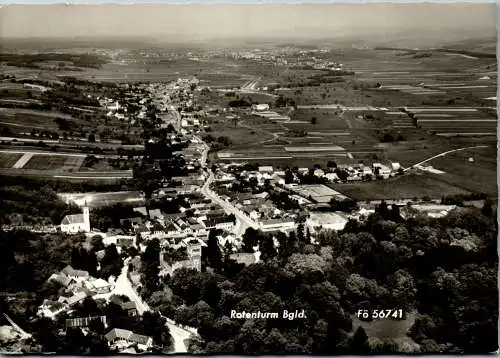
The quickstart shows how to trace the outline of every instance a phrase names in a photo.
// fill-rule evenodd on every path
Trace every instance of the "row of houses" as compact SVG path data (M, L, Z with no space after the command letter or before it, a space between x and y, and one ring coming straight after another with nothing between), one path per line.
M86 298L98 295L108 294L112 292L115 286L115 278L111 276L108 281L100 278L96 278L89 275L88 271L81 270L77 270L68 265L59 272L53 274L48 278L47 282L54 282L60 285L64 289L64 293L59 297L57 301L44 300L42 304L38 309L37 314L44 317L54 318L57 314L70 308L74 305L81 302Z

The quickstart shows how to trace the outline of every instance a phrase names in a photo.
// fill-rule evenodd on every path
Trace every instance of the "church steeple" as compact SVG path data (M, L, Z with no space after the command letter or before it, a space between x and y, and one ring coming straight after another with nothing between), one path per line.
M83 208L84 227L84 229L85 232L90 232L90 224L89 207L87 206L87 202L85 200L85 204Z

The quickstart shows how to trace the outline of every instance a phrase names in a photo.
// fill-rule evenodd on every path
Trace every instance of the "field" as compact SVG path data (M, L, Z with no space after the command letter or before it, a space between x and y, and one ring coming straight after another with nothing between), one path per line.
M489 148L480 148L461 151L452 153L443 157L437 158L425 164L431 165L435 168L444 171L445 174L440 175L440 180L448 182L474 192L483 192L496 197L498 192L497 183L497 173L496 148L492 146ZM467 159L473 158L475 162L471 163Z
M23 155L24 154L10 153L2 153L0 156L0 168L12 168L12 167Z
M40 155L35 155L24 165L23 169L32 169L55 170L70 171L79 169L84 159L84 156L62 156Z
M393 200L420 198L427 197L431 199L440 199L444 196L463 194L469 194L470 191L452 183L446 182L441 179L439 175L424 173L414 173L384 180L357 183L355 184L328 184L334 189L352 198L361 201L370 200L395 199Z
M118 203L135 203L138 205L144 204L144 196L140 192L132 191L125 191L121 192L101 192L79 193L58 193L62 200L68 203L71 202L79 206L83 206L86 205L92 208L96 208L105 206L109 206Z

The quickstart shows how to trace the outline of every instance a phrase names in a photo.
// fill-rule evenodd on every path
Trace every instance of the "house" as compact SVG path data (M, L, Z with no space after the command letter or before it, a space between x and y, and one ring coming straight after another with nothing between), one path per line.
M162 219L163 217L161 210L157 209L154 209L149 211L149 215L151 220L158 219Z
M219 229L229 231L233 229L234 223L227 217L217 217L213 218L209 218L204 222L206 230L207 229L214 229L212 228Z
M66 308L66 306L62 303L58 301L53 301L45 299L42 304L38 307L37 314L40 317L47 317L52 318L60 312Z
M392 171L391 170L389 167L380 163L373 163L374 173L375 171L375 174L378 169L378 174L384 178L388 178L390 175Z
M67 287L75 280L61 273L55 273L57 274L52 274L47 281L52 281L56 282L65 287Z
M325 172L321 169L315 169L313 174L315 175L313 176L319 177L323 177L325 174Z
M143 223L143 219L140 217L134 217L130 218L120 219L120 226L125 227L130 227L128 226L134 227L142 224Z
M59 297L58 302L71 306L78 303L83 301L85 298L89 296L89 292L85 290L81 290L70 297L65 297L63 296Z
M103 294L108 293L112 291L114 287L114 285L100 278L98 279L97 279L85 281L85 285L86 287L91 293L96 294Z
M333 230L342 230L345 226L348 220L347 218L339 214L330 212L311 212L308 219L306 221L306 227L309 228L310 232L313 233L321 231L322 229Z
M287 219L272 219L268 220L259 222L261 230L265 232L278 231L290 231L295 229L295 223L293 220Z
M252 110L255 111L265 111L269 110L269 104L253 104L252 106Z
M259 166L258 168L258 172L263 173L273 173L273 167L271 166Z
M362 172L363 176L372 176L373 174L373 172L371 168L366 166L364 166Z
M121 307L121 309L125 311L129 317L136 316L137 314L137 308L135 302L131 301L124 301L121 297L114 295L112 295L109 302L117 305Z
M116 245L123 248L128 248L134 245L135 241L135 237L133 236L121 236L116 238Z
M138 213L142 215L147 217L148 215L148 211L146 207L137 207L133 209L133 211Z
M89 210L88 206L83 208L83 213L81 214L70 215L66 215L61 222L60 226L61 232L67 233L90 232L90 225Z
M89 278L90 276L88 272L88 271L81 270L77 270L73 269L70 265L67 265L62 271L61 269L61 273L71 279L73 279L80 282Z
M66 329L71 328L84 328L89 326L91 322L96 321L96 320L101 322L106 328L107 324L107 320L106 316L91 316L87 317L83 317L73 318L66 319Z
M258 211L254 210L251 210L249 214L250 219L253 220L258 220L261 216L261 215Z
M325 177L328 181L333 182L339 180L339 178L336 173L329 173L325 174Z
M391 167L392 171L397 171L401 169L401 167L400 163L396 162L391 162Z
M191 268L196 270L201 271L201 259L202 247L207 245L201 240L197 238L190 237L183 240L177 245L173 246L179 248L184 247L186 248L187 258L186 260L174 261L164 249L160 253L160 264L162 269L160 275L164 276L168 274L171 275L178 269L183 268Z
M137 348L142 350L146 350L150 349L153 345L153 340L151 337L138 334L132 332L124 329L114 328L104 336L111 346L115 346L124 348L130 346L128 345L137 344Z

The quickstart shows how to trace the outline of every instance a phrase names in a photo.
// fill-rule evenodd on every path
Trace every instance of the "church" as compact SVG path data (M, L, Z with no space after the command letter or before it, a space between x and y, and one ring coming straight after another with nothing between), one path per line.
M68 215L64 217L61 223L60 227L61 231L67 233L90 232L90 226L89 207L85 206L82 214Z

